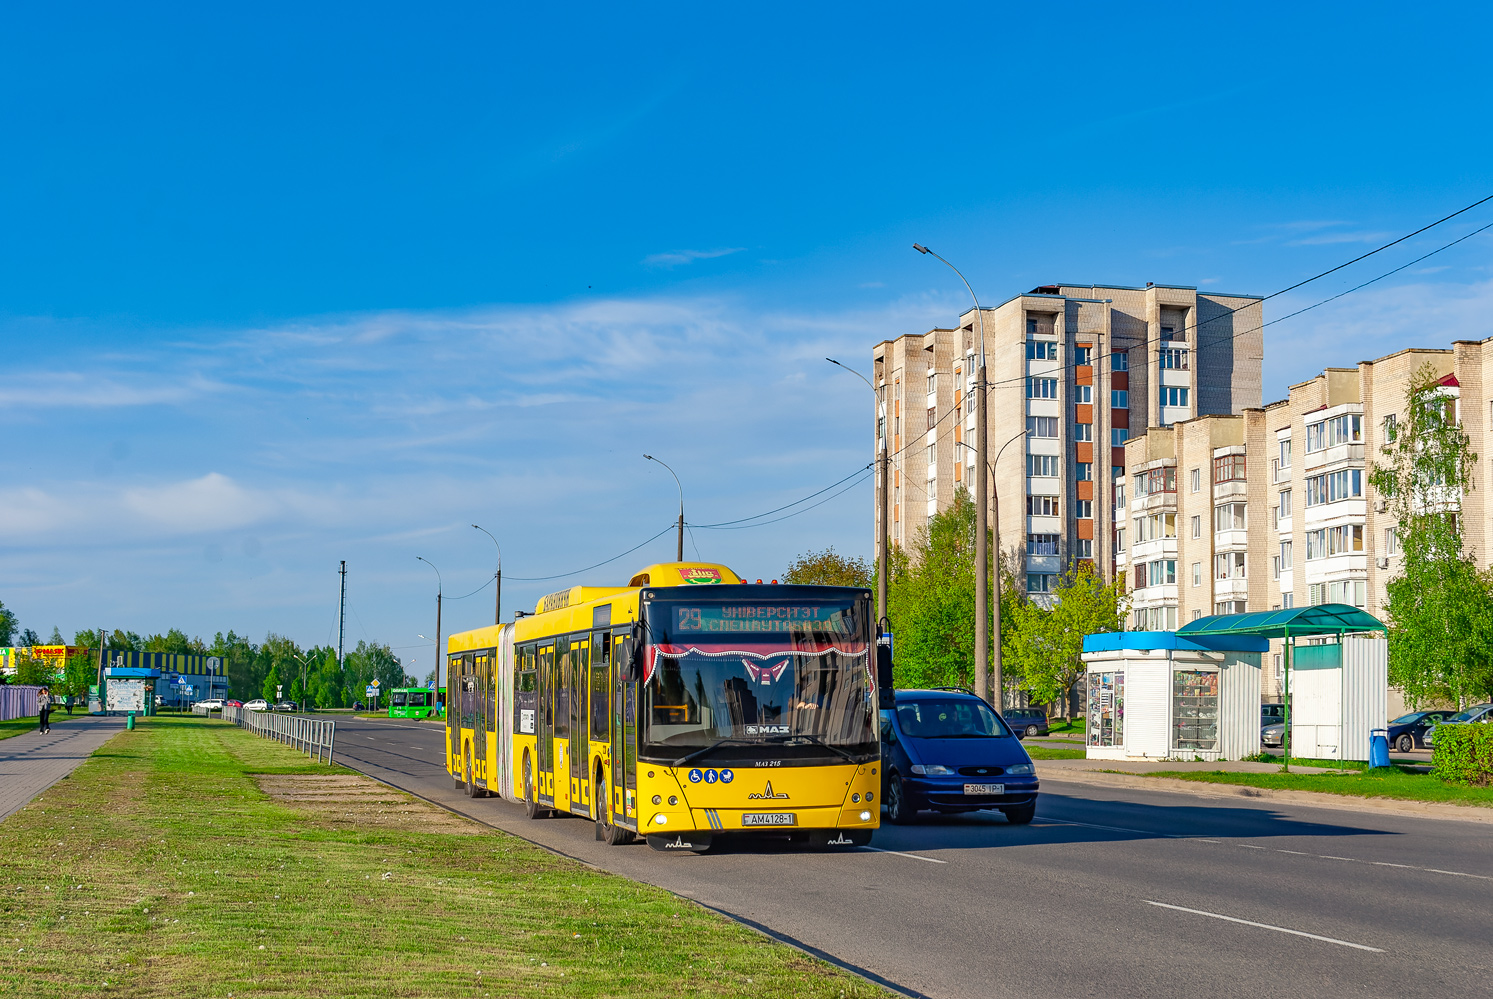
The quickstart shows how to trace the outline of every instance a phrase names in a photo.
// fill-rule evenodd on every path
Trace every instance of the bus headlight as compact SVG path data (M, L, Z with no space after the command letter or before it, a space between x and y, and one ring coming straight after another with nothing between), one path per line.
M859 816L861 821L865 822L869 822L871 819L871 813L868 811L862 811Z
M657 814L654 818L655 824L662 825L667 825L667 816L663 814Z

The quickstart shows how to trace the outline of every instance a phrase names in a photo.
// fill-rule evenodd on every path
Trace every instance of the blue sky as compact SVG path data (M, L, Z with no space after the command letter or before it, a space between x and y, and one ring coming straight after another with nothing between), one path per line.
M704 525L764 511L847 476L871 457L866 388L821 360L829 354L865 368L872 343L952 319L964 302L949 273L909 249L919 239L957 261L989 303L1050 281L1193 284L1225 292L1270 293L1490 193L1486 7L1466 5L1071 5L1054 12L1010 5L657 7L166 5L53 4L6 11L0 32L0 335L6 361L0 401L8 474L0 485L0 598L30 627L280 631L305 642L325 642L335 629L337 560L349 561L349 638L386 641L428 668L434 576L415 555L439 565L451 597L472 591L492 569L492 543L467 525L480 522L503 541L509 609L571 581L611 582L673 551L670 537L578 580L518 582L599 562L666 527L677 503L673 481L641 452L668 460L684 479L690 521ZM1487 233L1369 289L1267 331L1266 398L1327 365L1493 333ZM869 552L871 492L864 484L802 516L744 532L694 530L690 550L767 578L811 546ZM1493 220L1493 203L1369 262L1266 305L1267 320L1342 290ZM491 590L447 605L447 630L487 621Z

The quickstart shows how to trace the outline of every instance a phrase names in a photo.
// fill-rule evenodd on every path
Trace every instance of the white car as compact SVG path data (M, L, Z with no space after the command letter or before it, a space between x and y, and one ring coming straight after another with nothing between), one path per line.
M208 699L196 702L196 706L201 707L209 711L216 710L221 710L224 706L224 700L215 698L213 699Z
M264 699L256 699L244 703L245 710L254 711L264 711L269 710L269 703Z

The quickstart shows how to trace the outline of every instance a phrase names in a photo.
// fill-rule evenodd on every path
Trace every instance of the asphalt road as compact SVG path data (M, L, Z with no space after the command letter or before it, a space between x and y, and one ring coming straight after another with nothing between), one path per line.
M1415 818L1045 782L1035 824L1011 827L998 813L935 817L914 827L881 827L868 850L838 854L809 853L774 845L727 847L701 856L660 854L642 844L610 848L594 841L592 822L578 818L527 820L520 807L495 798L468 799L454 789L441 764L442 728L421 722L338 720L337 761L591 864L695 899L911 994L938 997L1042 996L1247 996L1258 999L1292 996L1464 996L1493 994L1493 824Z

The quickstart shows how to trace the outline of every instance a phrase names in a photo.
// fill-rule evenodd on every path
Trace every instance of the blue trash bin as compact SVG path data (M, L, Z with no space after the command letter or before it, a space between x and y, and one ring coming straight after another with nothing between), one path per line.
M1370 768L1386 767L1390 766L1388 737L1386 729L1371 729L1369 764Z

